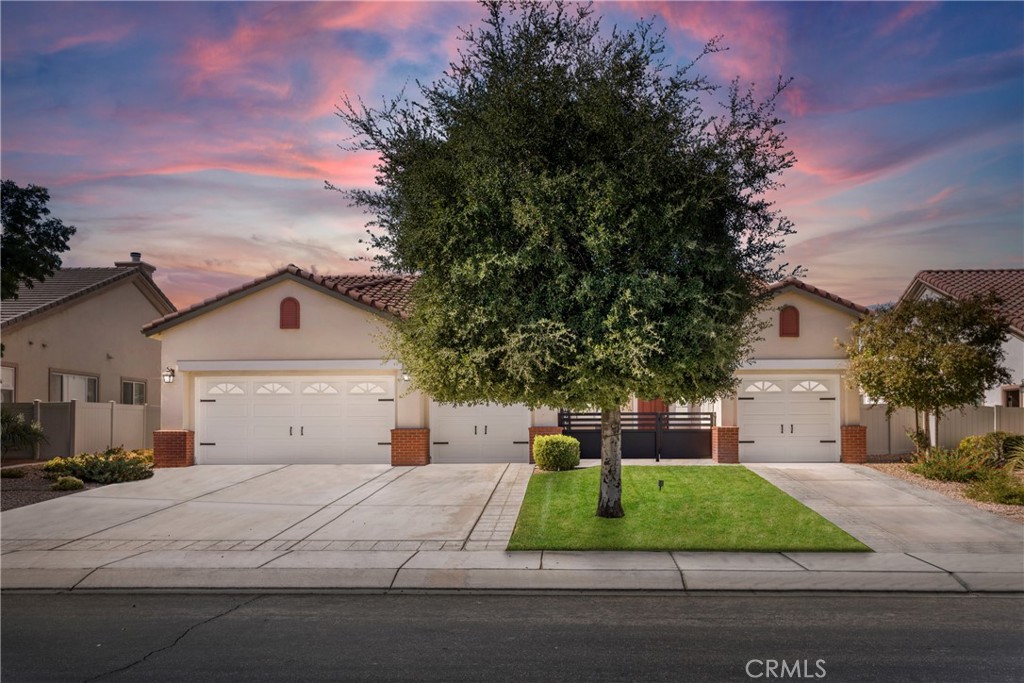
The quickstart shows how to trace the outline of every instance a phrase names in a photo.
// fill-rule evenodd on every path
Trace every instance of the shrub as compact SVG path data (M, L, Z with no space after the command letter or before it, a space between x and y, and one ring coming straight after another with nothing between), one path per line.
M152 466L153 464L152 453L126 451L121 447L115 447L101 453L83 454L65 458L56 458L47 462L42 469L51 476L71 475L85 480L103 484L125 482L145 479L153 476Z
M1024 484L1014 476L1002 471L995 471L987 474L975 482L969 485L964 494L973 499L986 502L1014 505L1024 505Z
M921 429L913 430L908 429L906 432L907 436L912 443L913 444L915 453L923 453L928 451L930 447L930 443L929 438L925 431Z
M956 449L950 450L939 448L934 448L929 451L919 454L908 468L912 472L919 474L927 478L945 481L962 482L973 481L981 477L989 471L984 462L976 456Z
M51 490L56 491L69 491L84 489L84 482L79 478L72 476L60 476L51 487Z
M534 439L533 454L536 464L541 470L550 471L560 471L573 469L580 464L580 444L577 439L562 435L550 435L548 436L539 436Z
M18 467L12 467L10 468L6 468L0 469L0 478L22 478L26 476L27 472L24 468Z
M38 444L46 441L41 425L37 422L29 422L22 413L17 413L7 410L0 410L0 452L5 455L12 450L31 450Z
M981 435L967 436L959 443L959 449L980 459L988 466L994 468L1004 467L1011 459L1011 453L1024 446L1024 435L999 431Z

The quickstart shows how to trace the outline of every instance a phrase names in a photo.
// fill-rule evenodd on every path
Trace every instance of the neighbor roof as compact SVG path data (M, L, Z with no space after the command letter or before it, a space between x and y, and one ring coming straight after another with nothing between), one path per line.
M976 295L994 292L1001 302L998 306L998 310L1018 333L1024 332L1024 269L978 269L976 270L925 270L919 272L901 298L902 300L919 296L923 285L941 294L957 300Z
M285 267L264 276L238 286L186 308L148 323L141 329L148 335L155 334L219 306L234 301L252 290L258 289L274 280L289 277L304 280L327 292L347 298L359 304L396 317L406 317L409 307L409 292L417 277L388 274L319 275L299 268L292 263Z
M869 315L871 312L868 308L855 303L849 300L830 293L822 289L813 286L795 277L789 277L769 286L768 291L772 292L776 292L788 287L794 287L850 309L862 315Z
M18 298L5 300L0 305L0 319L3 329L12 326L44 312L64 305L88 294L139 274L146 283L152 294L166 311L174 311L175 307L150 278L139 267L131 266L117 267L65 268L60 269L51 277L35 282L33 287L22 286L18 288Z

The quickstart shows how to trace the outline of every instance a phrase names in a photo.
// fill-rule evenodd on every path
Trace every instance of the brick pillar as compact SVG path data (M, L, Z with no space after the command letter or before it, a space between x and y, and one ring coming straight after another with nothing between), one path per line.
M712 428L712 457L715 463L731 464L735 464L739 463L739 426L716 426Z
M154 458L154 467L158 468L181 467L186 467L194 465L194 432L187 430L155 430L153 442Z
M421 466L430 464L430 445L429 438L430 430L426 428L400 428L391 430L391 466Z
M542 426L538 427L529 427L529 461L532 465L534 462L533 452L534 440L536 436L555 435L559 435L563 433L563 428L559 426Z
M867 427L863 425L843 425L841 428L841 462L845 463L862 464L867 462Z

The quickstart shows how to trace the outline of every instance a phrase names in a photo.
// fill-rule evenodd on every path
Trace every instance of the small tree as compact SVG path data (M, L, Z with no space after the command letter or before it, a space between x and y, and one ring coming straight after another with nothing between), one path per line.
M23 188L10 180L3 180L0 189L0 198L2 205L2 236L0 246L0 298L7 299L17 298L17 289L22 285L31 288L34 282L52 276L62 264L59 254L68 249L68 240L77 231L74 226L65 225L59 218L49 218L50 211L46 206L50 198L46 188L32 185Z
M970 404L979 405L987 389L1010 381L1009 373L1002 365L1004 357L1002 346L1007 339L1008 323L994 310L998 300L992 294L957 300L941 298L915 300L881 308L874 315L855 323L849 344L842 345L849 357L847 378L851 386L859 387L873 400L886 402L888 416L902 406L914 409L917 432L921 432L921 417L933 414L938 422L944 412ZM924 433L928 433L926 419Z
M30 422L21 414L2 408L0 412L0 449L4 458L10 451L27 450L33 450L38 445L46 441L42 426L37 422Z
M733 391L735 370L749 352L757 312L770 297L763 284L781 278L782 267L772 264L791 225L763 196L776 186L775 176L794 163L772 108L782 82L763 103L733 82L718 114L706 114L701 103L714 97L719 88L691 73L694 63L672 71L661 60L663 38L644 22L631 31L602 32L588 5L487 2L483 28L463 31L464 49L439 82L420 86L420 103L401 96L376 110L347 100L339 114L357 134L351 148L379 153L377 191L351 191L351 199L374 214L370 242L383 269L421 274L411 292L412 314L394 327L391 349L410 372L417 387L441 401L459 403L492 402L602 411L602 477L597 512L602 517L621 517L621 406L636 394L689 402L710 401ZM712 40L698 59L720 49Z

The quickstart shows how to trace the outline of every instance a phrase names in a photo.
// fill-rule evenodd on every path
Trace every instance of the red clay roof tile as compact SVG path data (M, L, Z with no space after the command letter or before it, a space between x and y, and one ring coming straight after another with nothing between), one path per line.
M956 299L993 292L1001 299L998 310L1017 331L1024 331L1024 269L977 269L973 270L925 270L918 273L900 300L906 298L918 282L946 296Z

